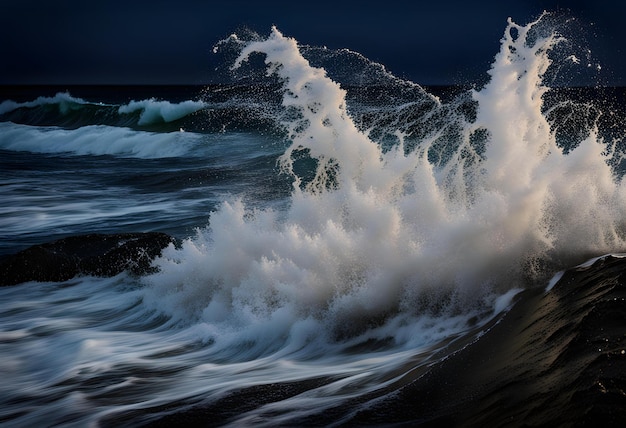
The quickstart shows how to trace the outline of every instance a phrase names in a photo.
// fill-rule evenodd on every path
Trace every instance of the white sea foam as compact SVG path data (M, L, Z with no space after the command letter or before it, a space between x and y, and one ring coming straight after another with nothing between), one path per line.
M354 124L347 112L344 90L300 55L296 41L274 29L266 40L247 43L233 66L237 67L254 52L264 53L269 74L277 74L285 84L284 105L295 119L284 124L293 142L281 158L282 169L295 178L290 208L286 214L248 209L239 201L227 202L211 216L210 227L187 240L180 249L169 248L158 262L161 272L147 280L154 305L181 320L206 322L208 335L219 344L222 339L232 348L232 340L258 344L260 354L277 343L301 343L362 334L372 338L412 342L420 333L411 330L420 316L448 310L469 313L487 308L503 309L502 300L494 300L492 295L528 286L529 282L550 278L542 268L570 263L583 254L624 247L623 224L626 212L625 186L615 180L607 161L606 147L593 131L572 153L563 154L542 111L543 75L551 63L549 54L561 41L553 32L541 37L541 19L524 27L510 22L490 72L490 82L472 95L479 105L476 121L465 124L463 141L446 165L434 167L426 156L434 139L425 138L415 150L405 153L401 134L399 147L385 152ZM294 172L294 158L305 152L318 162L315 179L305 180ZM478 153L471 142L471 135L486 130L488 137L485 153Z

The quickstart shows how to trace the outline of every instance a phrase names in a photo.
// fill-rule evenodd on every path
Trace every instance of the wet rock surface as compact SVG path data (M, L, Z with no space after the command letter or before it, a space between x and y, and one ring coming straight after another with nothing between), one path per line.
M165 247L174 242L174 238L166 234L157 232L148 233L92 234L68 237L59 240L30 247L0 261L0 286L8 286L30 281L66 281L78 275L87 275L108 277L127 271L136 276L152 272L151 262Z

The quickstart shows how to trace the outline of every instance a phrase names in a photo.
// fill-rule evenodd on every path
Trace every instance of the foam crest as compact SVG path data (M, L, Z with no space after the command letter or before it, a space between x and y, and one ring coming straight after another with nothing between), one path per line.
M204 102L188 100L180 103L172 103L168 101L157 101L154 99L147 99L149 100L132 101L128 104L120 106L118 110L119 114L128 114L140 111L139 125L145 125L172 122L203 109L207 106Z
M503 310L516 289L550 278L551 269L590 253L624 247L624 187L615 181L607 160L606 147L593 132L567 155L560 149L542 112L543 75L551 63L548 53L558 46L559 38L550 32L541 38L541 19L524 27L510 21L490 73L492 81L472 95L478 104L477 120L460 124L460 141L450 144L446 162L435 164L428 159L439 133L427 134L408 150L406 136L397 131L398 145L385 151L355 125L346 108L346 93L319 68L312 67L300 53L296 41L273 29L267 40L247 42L233 66L238 67L254 53L264 54L268 74L278 76L284 86L285 127L292 143L281 158L282 169L295 179L288 211L248 210L240 201L228 202L211 215L210 227L184 242L180 249L169 248L158 262L161 272L149 277L146 301L184 322L204 322L208 336L217 343L254 343L255 351L295 343L303 344L347 337L412 343L417 336L428 337L417 320L435 317L454 319L453 314L465 314L447 333L458 331L471 316ZM313 174L303 173L302 162L315 165Z
M354 123L348 115L346 105L346 92L336 83L328 78L324 70L312 67L300 54L295 40L283 36L275 27L267 41L249 43L235 63L236 67L254 51L265 52L268 72L277 74L284 83L285 94L283 100L283 105L292 111L296 117L283 124L289 131L293 143L282 157L282 167L296 178L295 188L296 192L302 183L299 176L293 172L294 158L299 156L298 152L305 152L317 160L318 164L315 178L307 186L307 191L320 191L339 180L342 186L356 186L361 190L382 187L381 192L395 179L396 174L387 175L383 163L381 147L369 139L366 134L358 130Z
M584 253L597 253L624 246L623 224L624 187L609 166L611 145L600 138L593 128L575 149L566 154L557 144L550 124L542 113L543 96L548 90L541 79L552 64L549 53L564 40L551 31L547 32L542 18L524 27L510 21L502 41L501 48L489 72L492 78L485 88L472 94L479 104L478 117L473 127L487 129L490 138L480 165L483 170L479 198L485 200L500 198L506 203L506 210L493 220L493 226L502 225L506 242L520 242L525 252L534 258L557 259L562 263L575 263L570 257L584 257Z

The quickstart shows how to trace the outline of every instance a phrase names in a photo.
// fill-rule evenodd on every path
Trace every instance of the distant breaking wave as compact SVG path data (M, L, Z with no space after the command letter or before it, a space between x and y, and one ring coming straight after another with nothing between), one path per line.
M176 123L188 116L208 107L206 102L189 100L178 103L149 99L138 101L132 101L127 104L120 105L89 102L73 96L69 93L63 92L51 97L40 97L34 100L20 103L10 100L6 100L0 104L0 118L20 123L32 125L53 125L71 128L93 125L127 126L134 127L149 127L153 125Z
M202 101L185 101L177 104L173 104L167 101L158 101L151 99L140 101L133 101L126 105L120 106L118 110L119 114L129 114L139 111L140 115L138 125L145 125L163 122L173 122L208 106Z
M91 104L79 98L74 97L67 92L63 93L58 93L52 97L39 97L32 101L19 103L11 100L6 100L0 103L0 116L18 109L29 108L31 109L43 106L56 105L61 114L68 114L72 110L80 108L85 105ZM101 106L104 104L96 104Z

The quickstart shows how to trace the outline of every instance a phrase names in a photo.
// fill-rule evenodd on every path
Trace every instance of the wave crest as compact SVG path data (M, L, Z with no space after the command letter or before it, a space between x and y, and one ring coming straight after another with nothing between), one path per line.
M34 108L49 105L57 105L60 113L64 115L73 110L79 109L82 106L91 104L82 99L74 97L66 92L61 93L61 92L52 97L39 97L33 101L23 102L16 102L12 100L6 100L0 103L0 115L2 115L21 108Z
M179 103L171 103L168 101L158 101L154 99L149 100L133 101L128 104L119 107L118 112L121 114L127 114L141 111L140 115L138 125L146 125L164 122L173 122L207 107L205 103L201 101L192 101L190 100Z
M560 148L542 109L543 94L548 90L541 78L552 63L549 53L558 46L556 33L536 31L543 18L522 27L510 21L490 73L492 79L483 89L470 92L474 114L460 114L454 109L441 109L440 101L432 99L428 116L453 127L452 139L446 140L440 126L410 136L400 130L395 131L396 143L385 149L357 126L346 104L346 91L302 55L296 41L273 29L267 39L244 42L234 68L263 56L268 76L283 83L283 126L292 143L281 158L282 169L294 179L290 208L280 215L270 210L247 210L240 202L228 203L211 215L211 226L183 244L182 249L171 249L157 263L162 272L146 279L155 305L183 320L199 320L210 326L236 326L237 336L251 338L265 331L279 341L304 320L313 320L332 336L376 331L377 337L400 337L398 326L415 324L411 320L424 314L493 313L496 295L548 280L555 267L573 264L591 253L612 251L625 246L626 189L614 176L603 143L593 131L569 154ZM444 161L434 161L433 153L442 153ZM587 202L580 208L581 197Z

